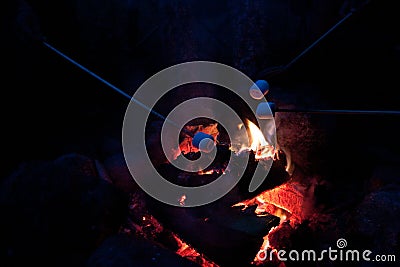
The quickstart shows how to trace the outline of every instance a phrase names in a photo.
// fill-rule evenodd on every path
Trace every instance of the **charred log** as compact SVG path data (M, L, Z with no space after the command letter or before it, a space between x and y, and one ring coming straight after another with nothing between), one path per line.
M189 243L199 252L205 255L221 267L226 266L247 266L252 260L262 244L263 240L260 236L266 235L272 227L279 225L279 218L272 215L261 217L256 216L253 212L243 211L239 209L232 208L226 204L225 200L223 199L204 206L191 208L172 207L153 200L148 201L150 210L163 224L181 237L184 241Z
M249 194L248 189L254 170L260 162L255 160L255 154L249 150L249 162L242 178L239 182L227 195L212 203L199 207L185 208L169 206L150 198L148 200L150 212L156 217L169 229L181 236L183 240L189 243L198 251L206 255L213 261L221 266L230 266L238 264L245 266L251 263L263 242L262 236L266 236L272 228L279 225L280 217L265 213L262 217L257 216L251 208L244 210L231 206L243 199L255 196L261 192L275 187L285 182L290 178L285 169L286 165L286 157L282 151L272 165L267 178L260 188ZM191 187L205 185L217 179L222 175L235 173L235 166L230 170L226 169L230 157L236 157L240 156L233 153L227 146L217 145L217 156L209 167L198 172L186 172L178 169L171 164L164 164L159 166L158 170L162 176L171 182L183 186ZM199 155L199 153L190 153L180 156L195 160Z

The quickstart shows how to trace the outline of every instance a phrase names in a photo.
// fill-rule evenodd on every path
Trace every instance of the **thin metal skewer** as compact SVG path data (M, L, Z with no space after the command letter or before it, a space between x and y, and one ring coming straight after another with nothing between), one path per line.
M353 12L351 11L333 26L326 32L322 35L315 41L298 55L287 64L284 67L284 69L288 69L290 67L308 52L314 47L323 39L333 31L340 25L345 21L351 16L353 15Z
M298 108L291 109L277 108L276 107L275 112L288 112L303 113L324 114L337 114L358 115L400 115L400 111L390 110L358 110L328 109L296 109Z
M102 82L112 89L128 99L146 110L150 112L159 118L165 121L181 130L186 134L192 137L194 135L190 132L185 130L185 128L182 128L177 124L173 121L164 116L133 97L104 79L90 70L85 67L69 57L48 43L44 41L43 40L43 44L59 55L84 71L94 77L98 80Z
M288 63L286 65L282 65L268 68L263 70L258 74L261 76L267 76L271 77L277 75L278 75L286 71L307 53L318 44L332 32L347 20L354 14L369 3L372 0L367 0L362 4L357 8L358 9L353 8L342 18L330 28L323 34L307 47L299 54L295 57Z
M128 94L88 69L74 60L64 54L46 42L43 42L44 45L76 66L105 84L115 91L153 114L163 120L178 128L188 135L193 137L192 133L181 128L178 124L162 115ZM400 115L400 111L386 110L340 110L326 109L328 110L320 109L296 109L298 108L291 109L279 108L275 108L274 112L292 112L303 113L326 114L350 114L355 115L359 114L376 115Z

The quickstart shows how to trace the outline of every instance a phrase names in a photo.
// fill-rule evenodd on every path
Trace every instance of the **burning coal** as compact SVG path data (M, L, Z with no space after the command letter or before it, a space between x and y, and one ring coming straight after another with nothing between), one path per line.
M243 210L250 206L256 205L257 207L255 213L260 216L267 213L277 216L283 221L290 220L292 225L299 223L304 219L304 215L303 208L305 199L304 198L306 188L297 183L289 182L277 187L270 190L265 191L255 197L251 199L246 200L236 204L233 206L243 206Z
M219 267L217 264L205 258L206 257L195 250L195 249L185 242L175 234L173 234L173 236L178 245L178 249L176 252L177 254L194 262L198 264L203 267Z
M276 250L283 235L287 235L307 218L309 201L308 194L308 189L304 186L295 182L290 181L279 186L261 193L253 198L235 204L234 207L240 207L244 210L255 205L254 213L258 216L266 216L267 214L271 214L280 218L280 223L278 226L271 228L267 235L263 238L264 240L259 252L254 259L253 264L256 265L260 265L264 263L265 258L262 253L277 251Z

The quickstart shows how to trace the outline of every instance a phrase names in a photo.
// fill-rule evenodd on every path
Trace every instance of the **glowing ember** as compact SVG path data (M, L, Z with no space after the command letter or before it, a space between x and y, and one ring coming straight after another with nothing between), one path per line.
M276 226L276 227L271 228L269 232L264 238L264 240L259 252L257 254L252 263L252 264L257 266L266 264L264 262L265 260L269 261L275 259L277 259L277 250L271 244L269 238L271 234L278 230L279 230L280 226ZM279 265L281 267L282 265L282 267L286 266L282 261ZM271 254L268 253L273 253Z
M274 159L276 152L273 146L268 143L265 138L262 132L255 124L248 120L247 123L248 128L250 136L250 145L249 147L245 147L245 146L240 149L238 153L240 153L243 151L250 150L254 152L255 154L255 158L256 160L267 159ZM237 126L241 128L242 125Z
M213 170L203 171L199 171L198 174L201 175L209 175L214 174L214 170L212 169Z
M129 234L149 240L155 244L165 248L171 249L174 253L191 261L202 267L220 267L200 252L198 252L190 245L185 242L176 234L168 230L154 217L148 213L142 197L138 194L131 194L131 203L129 206L131 214L138 213L139 217L133 216L121 230L122 233ZM171 240L168 234L168 240L161 235L165 233L170 234L173 239ZM183 195L180 200L184 202L187 196Z
M179 201L180 205L183 206L185 205L186 195L182 195Z
M265 250L265 251L269 249L274 249L271 245L269 239L269 234L276 230L279 226L274 226L276 227L272 227L269 232L264 238L264 241L260 249L261 250Z
M199 264L200 266L205 267L219 267L218 265L209 260L204 257L206 256L199 254L196 250L186 243L175 234L173 234L174 239L177 241L178 245L178 250L175 252L179 255Z
M280 230L285 223L289 223L293 227L298 224L301 223L305 215L303 210L305 202L305 188L299 184L291 182L289 182L270 190L265 191L255 197L233 205L234 207L242 206L245 210L247 207L257 205L255 212L258 216L264 216L268 214L274 215L280 218L280 222L279 226L273 227L265 237L259 253L264 253L261 251L273 251L275 248L271 246L270 239L271 234ZM260 261L259 257L263 258L263 256L258 254L253 260L253 264L258 265L264 261Z
M304 216L304 210L303 212L304 204L305 188L299 184L295 183L286 183L270 190L265 191L255 197L251 199L246 200L236 204L233 206L244 206L244 209L250 206L257 205L255 212L257 215L261 215L267 213L274 215L281 218L281 222L285 220L290 219L291 225L301 222Z
M220 174L225 174L225 171L224 170L216 169L210 169L212 170L204 171L200 171L196 174L201 175L205 175Z

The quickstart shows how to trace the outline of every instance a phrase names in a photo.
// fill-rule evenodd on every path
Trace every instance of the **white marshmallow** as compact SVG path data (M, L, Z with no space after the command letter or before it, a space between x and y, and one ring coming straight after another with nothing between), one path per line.
M258 100L262 99L268 92L269 90L269 84L267 81L263 80L258 80L250 87L249 92L252 98Z
M263 102L258 105L256 111L256 115L258 119L273 119L274 116L273 111L274 107L274 103Z
M192 140L192 142L193 146L197 148L201 151L207 153L209 153L214 149L215 145L213 136L210 135L203 132L197 132L194 136Z

